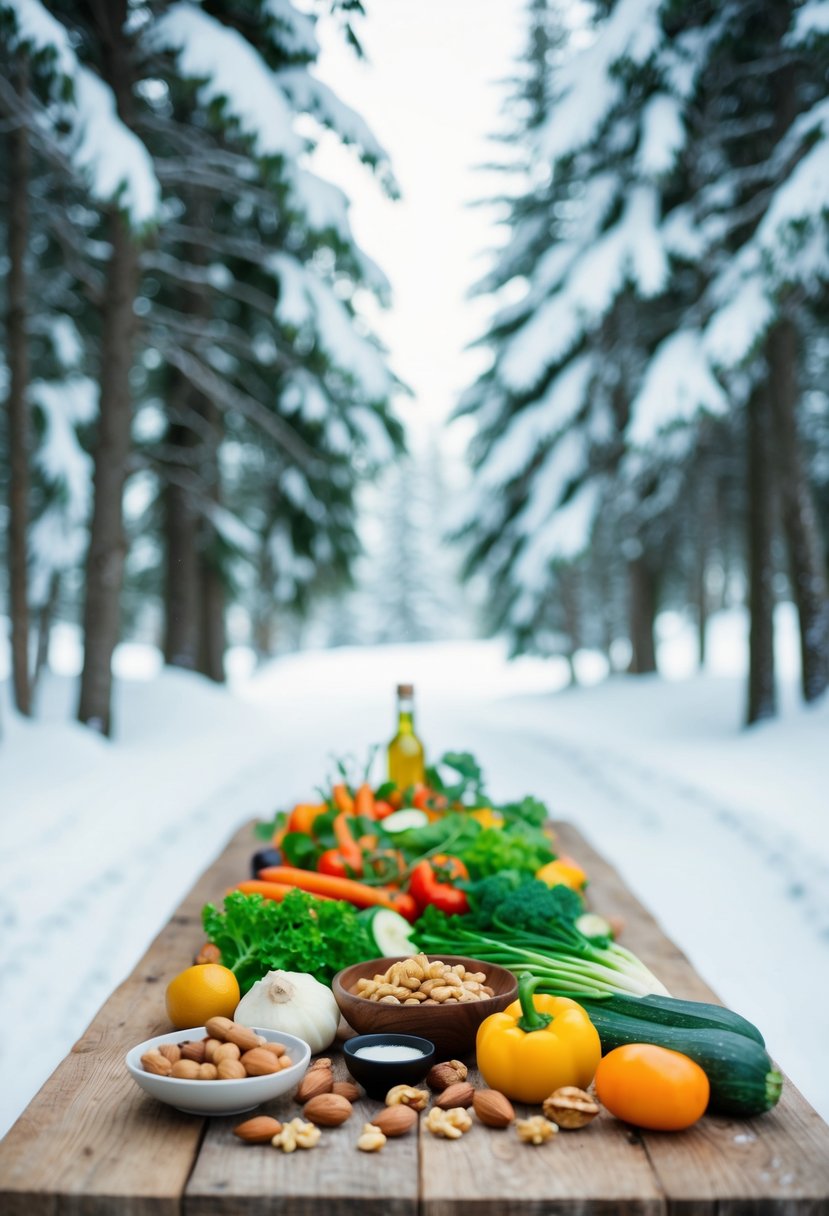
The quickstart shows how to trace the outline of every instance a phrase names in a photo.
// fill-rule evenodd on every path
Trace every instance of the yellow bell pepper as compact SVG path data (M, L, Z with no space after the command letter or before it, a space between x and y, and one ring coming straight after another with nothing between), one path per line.
M535 877L549 886L564 885L578 892L583 891L588 881L587 874L572 858L562 855L541 867L536 873Z
M503 1011L489 1016L479 1027L476 1043L478 1067L487 1085L513 1099L533 1104L539 1104L556 1089L562 1086L588 1087L593 1078L601 1058L600 1038L586 1011L570 998L533 994L538 981L528 972L519 979L519 998Z
M468 812L468 817L475 820L484 828L499 828L503 827L503 816L489 807L479 807Z

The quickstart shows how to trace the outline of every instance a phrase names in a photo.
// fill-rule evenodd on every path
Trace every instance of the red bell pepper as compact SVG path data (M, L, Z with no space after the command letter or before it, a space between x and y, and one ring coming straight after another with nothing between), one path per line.
M468 879L468 872L463 862L457 857L446 855L439 855L419 862L412 871L408 889L421 911L430 905L448 914L462 914L467 912L469 908L466 893L452 884L459 879Z

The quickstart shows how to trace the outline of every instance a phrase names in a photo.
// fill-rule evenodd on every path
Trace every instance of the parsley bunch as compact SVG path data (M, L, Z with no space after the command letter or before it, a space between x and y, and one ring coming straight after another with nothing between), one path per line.
M281 902L264 899L261 895L232 892L225 897L223 911L208 903L202 910L203 927L208 938L220 951L222 964L234 972L243 994L268 971L277 969L308 972L328 984L336 971L371 956L374 952L356 908L344 901L321 899L297 889L289 892Z

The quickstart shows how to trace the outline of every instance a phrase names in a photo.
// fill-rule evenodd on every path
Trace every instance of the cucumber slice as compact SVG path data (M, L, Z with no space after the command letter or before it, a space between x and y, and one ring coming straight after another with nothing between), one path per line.
M394 834L412 829L417 829L427 826L430 821L424 811L414 808L397 811L381 821L382 830Z
M577 929L588 938L613 938L612 927L606 919L595 913L583 913L575 922Z
M410 955L414 953L412 938L412 926L398 913L390 909L379 907L372 907L360 915L366 923L367 931L374 942L380 956L391 956Z

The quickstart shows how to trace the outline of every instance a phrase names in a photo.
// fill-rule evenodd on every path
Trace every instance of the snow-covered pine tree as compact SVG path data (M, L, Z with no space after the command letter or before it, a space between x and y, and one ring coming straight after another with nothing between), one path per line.
M686 267L704 265L706 274L674 334L656 352L634 407L633 439L641 443L705 403L697 387L717 376L727 389L730 407L746 410L751 494L750 573L752 613L752 650L748 721L773 713L772 594L771 524L767 502L776 483L791 572L790 583L800 620L803 690L807 700L819 695L829 683L829 599L825 555L800 436L800 372L809 362L807 344L815 329L808 320L824 294L828 267L826 162L827 52L826 3L764 5L750 0L733 0L699 17L697 82L687 104L696 139L686 155L692 187L687 203L667 213L664 230L682 236L675 251Z
M251 561L249 520L242 526L223 501L222 488L243 482L238 456L267 441L253 523L268 528L298 571L306 554L315 568L348 564L355 552L353 494L356 483L389 457L402 435L388 405L395 384L380 350L358 318L355 300L361 290L384 296L389 285L351 238L345 196L311 172L309 122L337 131L393 190L387 159L366 125L309 71L317 52L313 18L286 0L204 8L186 1L132 11L128 31L114 6L53 5L50 14L35 0L1 0L11 48L49 52L66 99L60 115L71 135L60 148L64 172L78 171L96 207L118 199L107 230L92 208L87 208L77 253L94 305L99 278L119 279L118 307L102 307L101 378L119 384L118 409L102 410L96 453L111 455L95 484L109 504L104 547L93 538L87 581L87 641L81 715L109 730L110 661L123 559L123 460L113 458L113 437L120 454L137 409L146 400L151 435L159 397L171 399L181 432L160 457L166 481L176 465L168 450L186 450L189 431L201 445L184 468L184 498L195 504L198 601L209 606L205 618L197 623L198 662L215 677L222 674L224 597L241 555ZM101 76L122 56L118 88L131 125L126 126ZM132 324L154 343L137 367L128 356ZM106 611L89 624L102 571L107 575ZM342 5L344 35L355 41L352 19L360 5ZM150 221L158 221L152 243L141 250L137 239ZM239 504L252 499L246 480ZM273 585L285 586L280 569Z
M473 530L483 541L487 562L496 554L508 586L504 615L514 632L533 633L545 595L553 590L556 562L585 547L596 519L616 515L634 579L632 601L653 605L654 573L669 568L662 555L691 500L692 479L699 472L700 413L728 415L748 401L762 408L753 388L767 367L777 404L777 465L788 452L789 535L797 553L796 594L812 648L813 669L822 670L825 574L816 560L815 530L793 416L795 355L791 332L775 322L818 294L826 259L824 147L825 69L819 52L804 65L798 46L821 52L826 4L778 5L770 22L761 4L738 1L708 8L657 0L621 0L601 8L591 45L559 66L554 102L537 140L560 187L569 180L572 233L548 224L558 274L549 282L536 266L525 297L531 306L512 333L495 334L496 355L487 388L491 401L522 388L537 403L587 366L571 412L527 441L521 462L487 482L487 469L521 435L528 439L535 410L508 410L512 423L503 438L487 430L479 385L479 470L484 476ZM518 486L519 498L493 527L486 518L495 489L505 501ZM804 681L813 690L820 685L804 650ZM769 535L762 542L767 586L771 577ZM769 360L768 341L783 332L783 349L774 354ZM653 648L645 628L641 649ZM603 211L593 223L596 197Z
M474 409L480 427L472 449L479 493L471 512L472 561L494 575L502 589L497 615L524 648L549 621L560 566L585 551L597 516L619 506L618 479L632 397L648 353L671 324L667 251L659 231L665 182L671 178L682 135L673 106L650 71L654 13L622 0L601 19L588 51L570 52L540 66L550 72L545 115L524 130L542 186L524 195L524 212L533 198L533 218L528 225L518 208L512 208L513 236L504 249L535 241L534 257L526 270L499 258L501 273L491 284L526 282L522 296L498 315L487 339L494 352L493 365L461 408ZM624 549L632 584L634 671L654 668L652 626L656 592L654 544L636 516L637 494L655 495L655 478L636 475L624 485Z
M347 200L338 188L315 175L309 162L310 137L276 161L266 146L269 133L252 127L232 57L258 54L262 59L260 86L281 94L290 126L303 114L350 144L392 189L387 157L363 121L312 74L318 48L312 20L292 7L254 3L244 12L230 4L212 18L177 5L150 35L155 46L175 52L175 69L164 60L156 65L162 78L186 77L167 102L173 114L158 113L146 138L157 151L159 174L180 206L176 222L162 229L156 265L177 287L166 308L150 312L151 337L170 369L166 450L168 586L167 660L193 666L192 648L200 629L187 606L206 596L187 593L197 577L221 613L221 588L235 578L249 586L254 551L257 630L262 638L270 629L264 612L270 594L271 614L314 581L321 567L325 586L347 573L356 551L354 490L391 457L402 436L388 406L395 383L380 351L358 319L353 302L361 290L388 297L386 278L356 245L349 225ZM209 431L226 435L231 476L223 494L218 444L205 462L205 414L210 414ZM198 120L198 91L220 100L219 123ZM244 521L249 544L228 543L226 509ZM216 679L221 673L221 654L215 654L205 670ZM171 579L183 557L195 577ZM257 173L250 173L250 154L258 157ZM178 586L185 604L170 602Z

